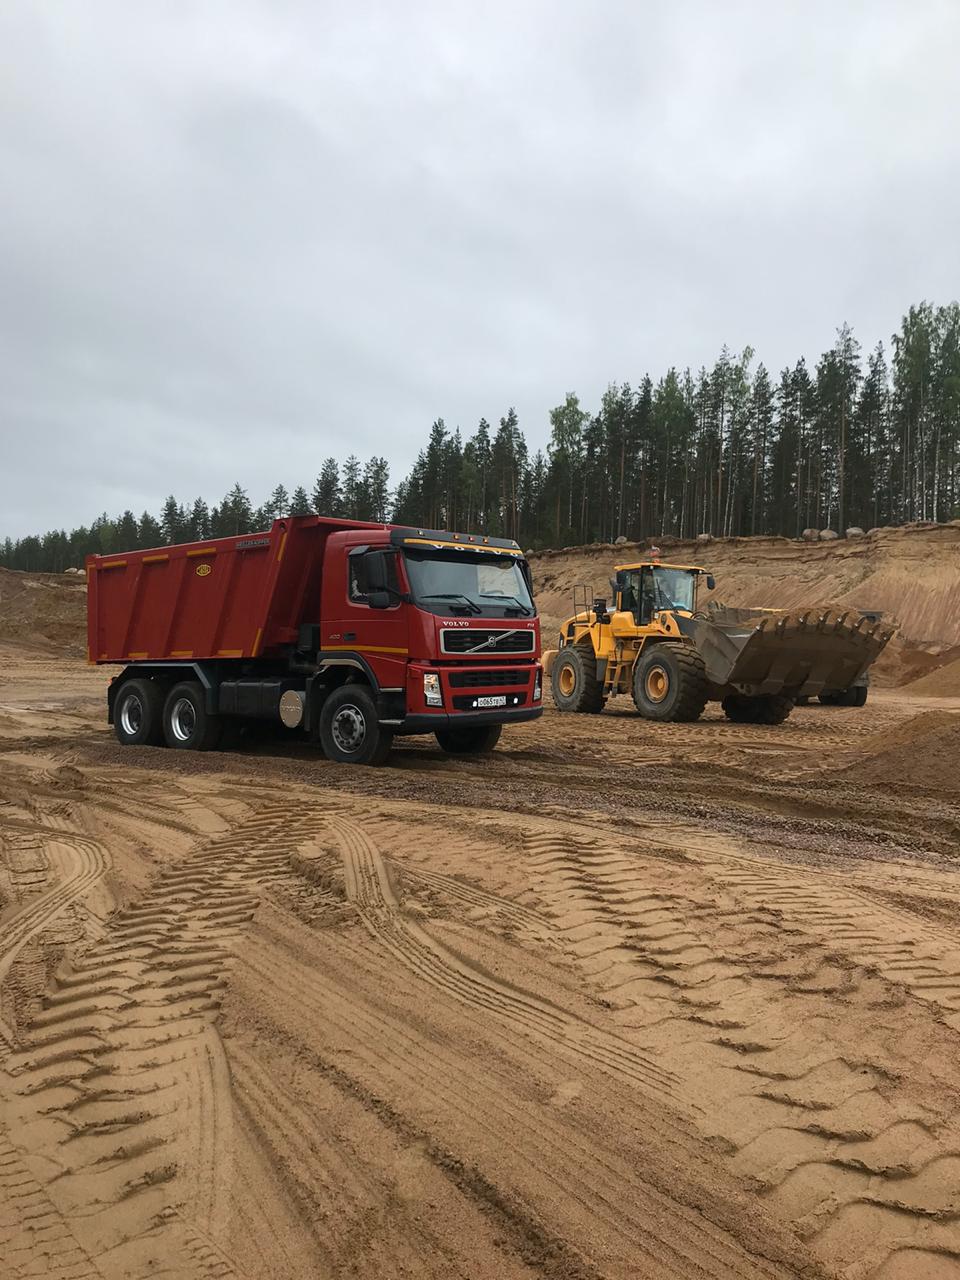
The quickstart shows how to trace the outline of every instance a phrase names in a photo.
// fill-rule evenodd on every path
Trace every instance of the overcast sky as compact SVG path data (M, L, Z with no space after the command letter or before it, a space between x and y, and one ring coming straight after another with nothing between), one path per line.
M570 389L594 406L606 384L713 360L724 342L736 350L749 343L774 373L803 354L813 361L847 319L866 348L888 337L911 301L949 302L960 294L960 3L908 1L899 4L551 2L328 4L291 0L130 3L1 0L0 9L0 537L89 522L98 511L158 509L167 493L216 500L238 478L257 504L276 483L310 485L325 455L385 453L398 480L438 415L467 432L515 405L532 446L546 443L549 410Z

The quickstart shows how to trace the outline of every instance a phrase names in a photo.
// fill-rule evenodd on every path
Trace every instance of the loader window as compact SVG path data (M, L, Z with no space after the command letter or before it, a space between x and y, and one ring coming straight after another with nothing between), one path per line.
M695 575L686 570L657 566L622 574L622 609L632 611L639 625L648 624L658 610L693 612L695 605Z
M695 595L695 575L686 570L657 567L652 572L657 609L676 610L693 612Z

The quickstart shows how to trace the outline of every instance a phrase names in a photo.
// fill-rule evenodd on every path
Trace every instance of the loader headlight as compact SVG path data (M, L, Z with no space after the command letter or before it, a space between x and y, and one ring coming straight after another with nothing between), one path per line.
M538 667L536 672L533 693L533 701L537 701L541 700L542 693L541 676L541 669Z
M423 683L424 697L425 701L428 706L443 706L443 701L439 673L425 673L423 677Z

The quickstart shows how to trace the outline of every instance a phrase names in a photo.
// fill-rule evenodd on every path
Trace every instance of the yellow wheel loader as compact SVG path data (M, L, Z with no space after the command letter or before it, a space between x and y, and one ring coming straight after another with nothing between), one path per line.
M641 563L617 566L611 585L612 605L604 597L590 600L586 589L574 593L574 615L561 626L558 648L544 653L544 671L551 681L554 703L562 711L599 713L610 696L630 693L641 717L666 722L697 721L709 700L719 700L728 719L738 723L776 724L785 720L798 700L845 691L848 705L864 705L867 670L892 635L876 614L822 608L794 611L728 608L713 603L701 610L696 600L701 579L712 592L715 580L700 566L661 563L655 558Z

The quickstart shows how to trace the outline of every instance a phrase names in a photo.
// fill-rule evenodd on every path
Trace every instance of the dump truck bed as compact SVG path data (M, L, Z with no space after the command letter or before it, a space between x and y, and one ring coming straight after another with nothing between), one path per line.
M262 657L296 641L304 610L311 602L318 607L324 546L330 533L359 525L314 517L277 519L269 531L88 559L88 655L91 662L240 658Z

